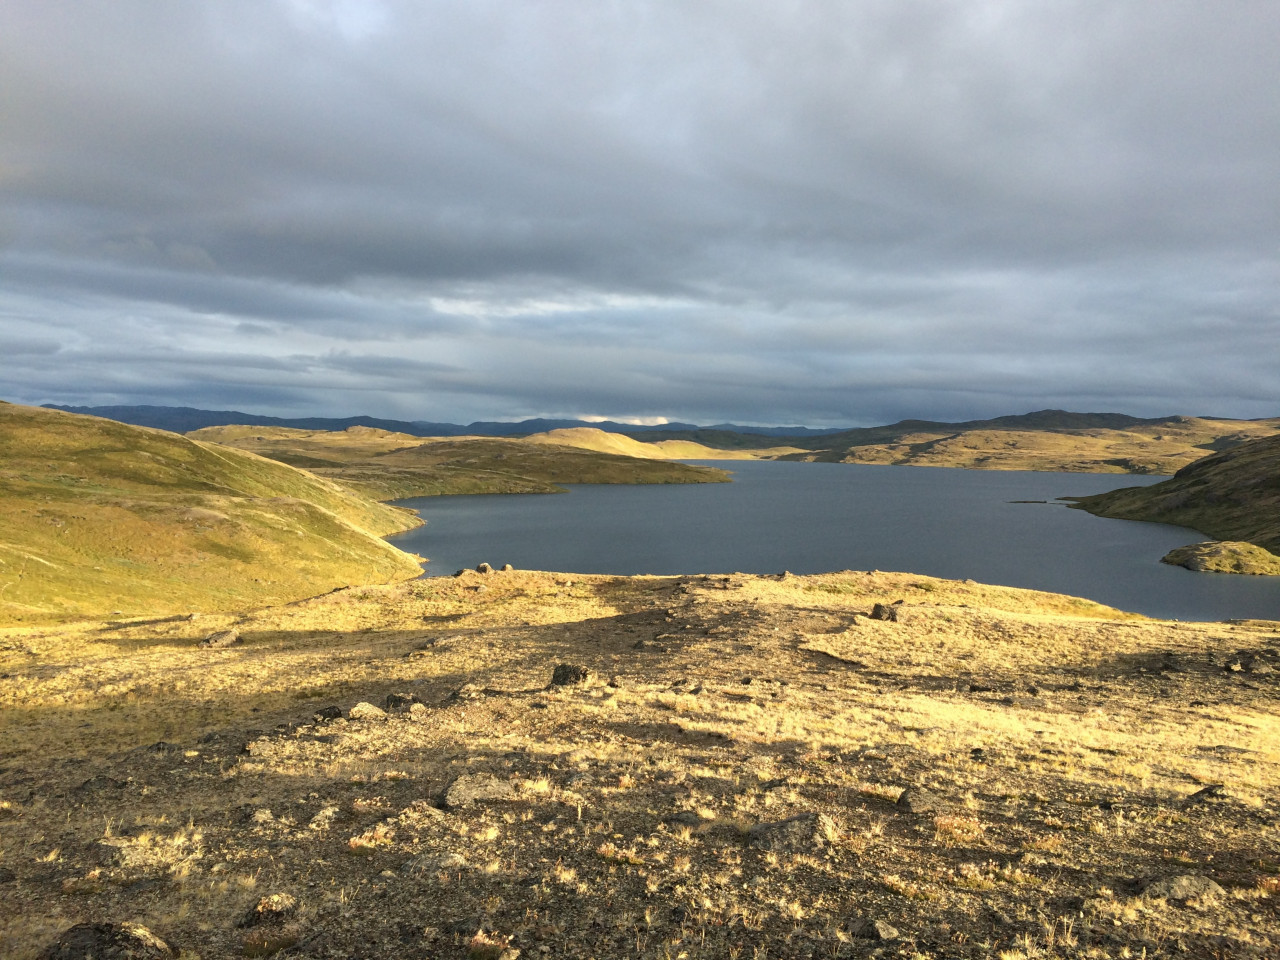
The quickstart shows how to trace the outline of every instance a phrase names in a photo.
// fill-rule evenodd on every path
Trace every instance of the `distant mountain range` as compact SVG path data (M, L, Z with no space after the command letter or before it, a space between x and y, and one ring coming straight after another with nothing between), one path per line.
M270 426L314 430L341 431L353 426L363 426L424 437L459 436L484 436L505 437L526 436L567 428L594 427L608 432L626 434L672 433L682 435L702 431L782 437L801 437L822 436L841 432L841 428L819 429L803 427L765 427L723 424L706 427L684 423L668 423L649 426L606 421L537 418L516 422L475 422L467 425L422 421L407 421L361 416L342 418L283 418L257 415L234 411L209 411L195 408L141 405L81 406L45 404L46 408L101 417L133 425L152 427L179 433L215 426L238 425Z

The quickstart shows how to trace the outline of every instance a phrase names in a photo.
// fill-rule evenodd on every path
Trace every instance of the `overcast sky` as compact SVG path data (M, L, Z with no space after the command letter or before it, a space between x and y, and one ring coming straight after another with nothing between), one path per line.
M1262 417L1280 412L1280 2L1103 1L641 0L181 0L3 0L0 28L0 398L27 403L186 405L281 415L369 415L462 422L543 415L821 425L980 417L1045 409Z

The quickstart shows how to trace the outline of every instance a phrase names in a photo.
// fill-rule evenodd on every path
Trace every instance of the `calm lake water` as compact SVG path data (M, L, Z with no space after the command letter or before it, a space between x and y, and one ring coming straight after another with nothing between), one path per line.
M1197 573L1158 562L1169 549L1206 538L1187 528L1098 518L1060 503L1018 503L1012 501L1047 500L1157 482L1161 477L965 470L941 468L737 461L699 461L734 471L733 484L629 486L580 484L564 495L497 495L418 498L399 502L419 511L427 525L391 538L398 547L428 557L426 575L449 575L483 561L525 569L607 574L798 573L880 569L1046 590L1080 596L1147 615L1192 620L1247 618L1280 619L1280 579Z

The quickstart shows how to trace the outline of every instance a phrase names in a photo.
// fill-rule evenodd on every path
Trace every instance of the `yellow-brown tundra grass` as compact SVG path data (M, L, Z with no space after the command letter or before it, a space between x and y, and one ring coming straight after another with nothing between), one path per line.
M758 957L1269 957L1280 955L1280 834L1278 830L1280 625L1271 622L1175 623L1148 620L1073 598L891 573L633 578L507 572L349 589L301 603L184 620L89 622L0 632L0 936L5 956L30 959L76 922L141 922L187 958L468 956L705 958ZM460 776L505 784L506 797L450 808L445 792ZM1150 880L1205 877L1220 887L1184 901L1143 893ZM390 693L418 699L413 709L348 720L358 701L383 707ZM297 904L286 919L248 923L266 896ZM591 670L587 683L550 686L556 664ZM223 650L200 648L202 637L234 626L243 640ZM872 604L902 600L898 623L869 619ZM314 719L332 705L341 717Z

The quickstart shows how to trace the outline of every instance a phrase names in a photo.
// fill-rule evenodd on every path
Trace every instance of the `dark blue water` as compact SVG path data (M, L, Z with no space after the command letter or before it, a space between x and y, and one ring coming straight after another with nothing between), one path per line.
M1162 477L993 471L838 464L705 461L735 472L733 484L629 486L583 484L562 495L496 495L419 498L400 502L419 511L427 525L391 538L398 547L428 557L427 575L449 575L483 561L528 569L607 574L812 573L854 569L892 570L1067 593L1153 616L1185 619L1280 618L1280 579L1197 573L1158 562L1173 547L1206 539L1192 530L1173 526L1098 518L1060 503L1013 503L1018 500L1046 500L1156 482Z

